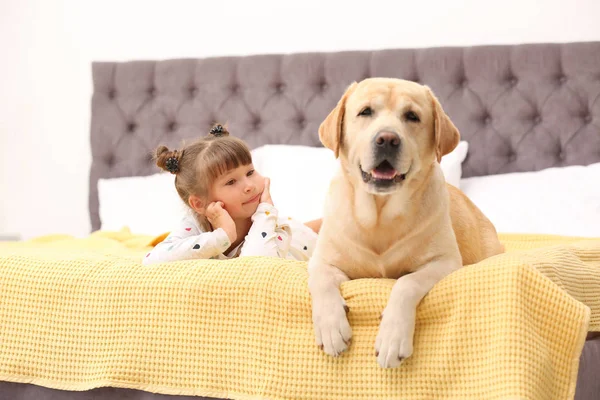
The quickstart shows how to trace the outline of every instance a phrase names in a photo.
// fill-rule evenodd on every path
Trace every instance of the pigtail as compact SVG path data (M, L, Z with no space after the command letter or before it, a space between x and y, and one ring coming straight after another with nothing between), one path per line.
M180 161L183 153L177 150L171 151L165 146L163 145L158 147L155 151L154 158L158 167L173 174L177 174L180 170Z
M216 138L229 136L229 132L228 132L227 128L220 124L216 124L210 129L209 134Z

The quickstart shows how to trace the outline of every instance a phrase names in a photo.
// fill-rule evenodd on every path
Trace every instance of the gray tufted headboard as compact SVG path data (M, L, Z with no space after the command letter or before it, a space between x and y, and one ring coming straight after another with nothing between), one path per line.
M252 148L264 144L298 144L321 146L316 130L351 82L374 76L397 77L416 81L432 87L469 146L469 155L464 164L464 177L512 172L537 170L549 167L600 162L600 42L589 43L539 44L344 52L125 62L97 62L93 64L93 87L91 131L92 165L90 175L89 208L93 231L99 229L97 182L100 178L148 175L159 171L150 158L151 151L160 143L177 148L183 139L205 135L213 121L227 122L232 133L248 142Z

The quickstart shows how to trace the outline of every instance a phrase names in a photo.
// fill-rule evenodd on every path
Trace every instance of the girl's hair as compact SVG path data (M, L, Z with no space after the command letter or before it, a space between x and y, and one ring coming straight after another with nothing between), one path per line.
M158 167L175 175L175 187L182 201L189 206L189 196L194 195L206 198L215 180L223 174L238 167L250 164L252 160L249 148L242 140L230 136L226 128L221 125L217 124L210 131L208 135L184 147L180 150L170 150L165 146L161 145L155 150L154 158ZM205 229L210 226L203 216L197 216L198 221Z

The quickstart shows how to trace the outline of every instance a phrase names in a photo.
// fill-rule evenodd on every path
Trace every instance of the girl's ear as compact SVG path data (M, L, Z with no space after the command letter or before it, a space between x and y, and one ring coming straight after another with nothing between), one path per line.
M194 195L190 195L188 201L190 207L199 214L204 215L206 211L206 204L205 200L198 196Z

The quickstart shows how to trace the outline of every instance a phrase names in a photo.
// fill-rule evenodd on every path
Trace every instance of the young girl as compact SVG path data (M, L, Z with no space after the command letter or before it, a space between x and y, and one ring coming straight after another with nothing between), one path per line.
M320 220L303 224L290 218L281 218L273 204L269 191L269 180L254 170L250 151L242 140L229 136L228 132L222 125L215 125L209 135L187 146L182 150L170 151L166 146L160 146L156 149L155 158L159 167L176 175L175 186L181 199L190 209L190 213L168 237L144 257L143 265L172 261L195 259L228 259L240 256L269 256L307 261L315 246Z

